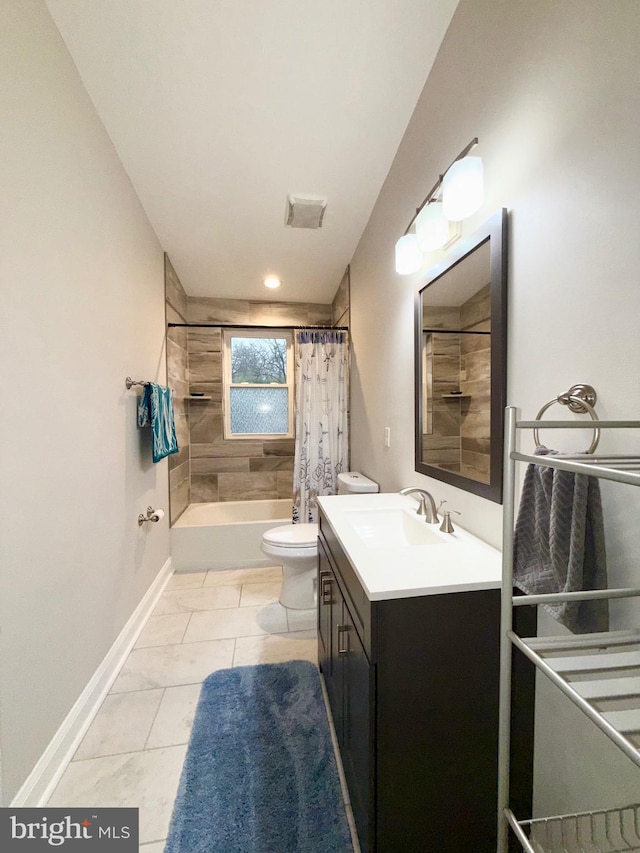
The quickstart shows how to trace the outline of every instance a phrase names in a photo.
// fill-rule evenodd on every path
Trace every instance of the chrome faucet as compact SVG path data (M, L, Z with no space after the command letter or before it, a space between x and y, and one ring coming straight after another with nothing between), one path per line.
M420 495L419 504L417 515L425 517L425 522L434 524L438 523L439 519L434 499L429 492L420 488L408 487L400 490L399 494L408 495L415 493Z

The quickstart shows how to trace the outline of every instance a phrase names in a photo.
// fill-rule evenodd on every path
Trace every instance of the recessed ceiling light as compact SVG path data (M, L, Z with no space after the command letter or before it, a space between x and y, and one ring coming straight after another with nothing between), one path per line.
M263 281L264 286L271 289L275 289L281 287L281 281L278 277L274 276L267 276Z

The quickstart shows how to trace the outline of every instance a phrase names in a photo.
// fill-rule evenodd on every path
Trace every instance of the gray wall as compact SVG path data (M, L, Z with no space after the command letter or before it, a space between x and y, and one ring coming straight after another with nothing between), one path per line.
M413 301L429 267L408 278L394 273L394 246L429 188L461 149L476 135L485 166L486 196L483 208L462 226L466 237L501 206L510 209L508 401L533 418L542 404L577 382L591 382L599 393L598 412L602 418L633 418L640 409L640 384L635 379L640 361L640 243L637 232L637 201L640 184L640 95L639 80L640 4L631 0L557 0L461 0L351 265L352 405L352 464L390 491L412 484L424 486L462 512L461 523L495 545L501 542L501 507L413 472ZM637 801L639 772L572 709L558 710L548 697L541 697L537 730L537 807L541 812L607 805L607 800ZM636 529L640 491L614 484L603 492L612 585L638 584ZM638 452L640 441L618 431L601 442L605 450ZM625 607L613 607L614 625L633 621ZM391 426L391 448L384 448L384 426ZM570 442L587 442L581 431Z
M0 96L3 145L0 166L3 208L0 242L4 306L0 347L5 393L0 429L0 622L1 626L0 699L3 803L13 798L169 555L168 519L139 528L135 519L150 504L167 509L167 463L152 464L149 434L136 428L136 390L126 391L124 377L165 381L163 253L43 2L6 0L0 6Z

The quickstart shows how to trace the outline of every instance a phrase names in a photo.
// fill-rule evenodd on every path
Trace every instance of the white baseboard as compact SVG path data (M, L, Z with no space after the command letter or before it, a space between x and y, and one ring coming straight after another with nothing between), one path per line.
M181 574L211 571L220 571L229 569L248 568L261 568L270 567L277 564L272 556L271 558L261 558L253 560L249 559L241 560L190 560L186 562L174 561L173 567L176 574Z
M174 571L169 557L156 577L92 677L11 803L11 807L40 807L45 806L105 698Z

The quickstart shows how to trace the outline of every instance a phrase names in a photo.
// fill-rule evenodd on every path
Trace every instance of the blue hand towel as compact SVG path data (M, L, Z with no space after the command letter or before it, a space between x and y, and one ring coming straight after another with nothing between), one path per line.
M167 456L179 452L175 428L172 392L170 388L153 383L147 383L138 402L138 426L143 427L150 424L152 433L152 451L154 464Z

